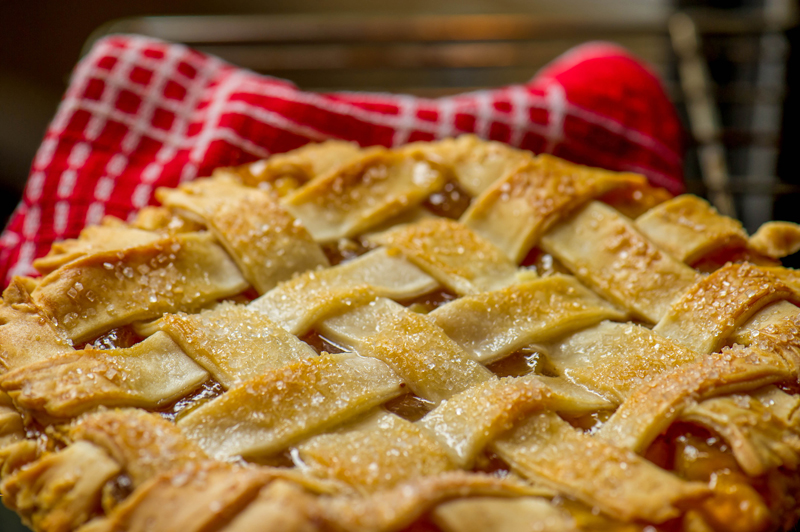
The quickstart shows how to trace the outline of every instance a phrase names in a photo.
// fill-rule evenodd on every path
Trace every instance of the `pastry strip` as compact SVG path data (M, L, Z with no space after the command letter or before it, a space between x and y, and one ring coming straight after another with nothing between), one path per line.
M265 456L279 452L296 441L332 427L401 393L401 381L388 366L379 360L342 353L334 355L326 355L298 362L277 370L273 370L233 388L226 393L201 406L178 421L178 425L188 437L196 442L211 456L221 459L239 455L248 456Z
M276 480L263 487L259 492L257 497L253 500L226 525L221 529L215 529L219 532L255 532L274 531L297 532L318 532L320 528L320 521L314 514L317 507L314 497L295 484L281 480Z
M531 497L506 498L475 497L467 499L458 499L438 505L432 512L433 521L444 532L482 532L490 530L494 532L516 532L535 529L539 532L577 532L578 530L574 519L566 512L557 508L548 499Z
M632 452L619 448L575 429L552 412L541 412L534 415L494 442L491 446L516 472L577 499L614 517L627 521L635 519L656 523L660 523L681 514L678 506L686 501L701 498L709 491L704 484L681 481L677 476L661 469Z
M430 412L417 423L428 429L448 452L453 462L463 469L469 469L478 453L499 434L509 429L516 420L535 410L543 408L550 394L548 388L534 378L507 378L494 379L478 384L452 397Z
M685 194L658 205L636 219L636 227L654 243L680 261L691 265L708 253L727 247L736 248L746 248L748 237L740 222L729 217L721 215L706 201L696 196Z
M86 441L104 450L118 464L130 479L133 488L140 486L152 478L170 469L183 467L191 463L201 461L207 457L195 443L188 440L176 426L156 414L137 409L115 409L88 414L74 421L67 432L71 441Z
M366 497L337 496L320 498L317 502L318 512L311 515L336 526L334 529L360 532L375 531L393 531L402 530L439 503L456 498L482 496L507 497L532 496L552 496L552 491L518 481L514 476L501 478L491 475L470 473L461 471L454 471L420 478L401 484L390 490L381 491Z
M511 284L515 279L516 267L498 248L463 225L455 221L439 218L432 218L416 223L395 228L383 233L369 237L369 241L400 250L408 259L447 288L459 295L471 294L483 291L495 289Z
M433 475L456 468L445 449L423 428L400 417L379 409L365 419L336 431L315 436L297 446L301 470L315 476L340 480L363 493L369 493L393 487L399 483L425 476Z
M271 478L265 472L218 462L204 462L161 474L139 488L104 518L94 520L80 531L85 532L163 532L179 530L183 532L200 532L208 530L217 530L244 508Z
M529 163L496 182L476 199L461 219L463 223L504 251L511 260L519 263L547 230L560 219L581 205L615 188L639 185L646 182L644 177L637 174L612 172L573 164L548 155L539 155Z
M710 353L718 350L731 333L757 311L776 300L785 299L800 301L792 289L767 272L757 267L745 264L728 264L698 282L675 301L667 313L656 326L653 331L699 353Z
M379 492L366 497L345 495L315 497L292 483L278 480L263 488L259 496L225 528L219 532L260 532L264 530L290 530L300 532L310 532L316 530L345 530L351 532L390 532L404 529L439 503L456 497L490 496L499 497L535 496L548 493L511 479L502 479L487 475L473 474L457 471L422 478L402 484L393 489Z
M25 435L23 421L22 417L13 406L11 399L6 393L0 391L0 450L6 446L24 439Z
M95 253L74 261L45 277L32 293L33 301L75 342L87 341L108 330L134 321L159 317L165 313L199 306L243 291L248 285L233 262L210 234L190 233L166 238L147 245L120 251Z
M800 421L800 396L787 393L783 391L779 388L771 385L752 392L748 395L758 401L769 410L770 414L775 417L783 423L796 430Z
M475 198L500 179L521 167L531 162L534 158L533 154L528 151L515 149L503 143L491 141L486 141L474 135L462 135L455 139L445 139L440 142L411 144L402 149L406 151L421 150L429 154L431 158L438 157L440 161L451 169L461 187Z
M350 347L362 355L376 358L385 362L397 373L414 393L423 398L436 403L479 383L493 378L492 373L474 360L427 317L415 313L387 299L379 298L371 303L339 316L327 320L319 325L319 332L341 345Z
M316 241L324 243L360 234L389 218L422 202L432 193L444 185L445 177L436 167L419 155L408 157L401 153L381 150L368 153L333 172L316 178L285 198L284 205L295 216L300 219Z
M391 487L402 481L409 481L417 477L435 474L458 467L468 468L474 459L497 434L511 427L512 423L533 409L552 409L578 415L608 409L611 405L594 394L558 379L531 375L523 378L490 379L448 399L415 424L380 409L364 419L331 433L316 436L298 446L299 466L314 475L337 478L363 492L370 492Z
M762 350L780 356L796 375L800 372L800 338L798 334L800 327L800 315L793 316L767 325L759 329L757 334L751 334L749 347Z
M760 330L767 327L785 322L800 315L800 308L786 300L781 300L764 307L739 326L730 337L731 342L747 346L751 344L754 340L758 338Z
M778 259L795 253L800 250L800 225L794 223L778 221L771 221L763 224L749 240L749 246L757 252L772 258Z
M656 377L650 382L638 387L599 430L596 435L620 447L630 449L636 452L643 452L658 435L680 416L684 409L700 398L723 395L733 392L753 390L765 385L790 379L794 373L778 356L756 349L737 346L704 357L693 363L687 364Z
M259 294L263 294L281 282L289 279L296 273L329 265L321 247L313 241L307 230L281 206L276 197L265 191L243 186L231 178L218 177L198 180L184 185L177 189L159 188L156 192L157 198L168 208L189 212L201 218L234 259L244 276Z
M773 275L800 293L800 270L782 267L762 267L761 269Z
M120 467L101 449L87 442L76 442L60 452L45 455L37 461L5 478L0 487L4 504L18 513L37 530L74 530L94 516L100 507L101 491L104 485L120 472Z
M631 323L618 323L605 322L574 334L557 343L545 347L549 360L566 379L596 392L618 404L625 400L638 385L657 375L697 360L698 354L654 333L645 327Z
M433 290L438 286L437 282L397 253L383 248L379 248L356 259L325 270L308 272L280 285L251 303L250 308L262 312L292 334L301 335L308 331L316 323L359 304L364 304L379 296L397 299L409 299Z
M656 323L667 313L673 300L679 296L690 286L695 283L698 277L695 271L662 251L649 241L634 227L633 223L609 207L597 202L592 202L573 216L559 224L542 237L541 247L554 256L582 281L613 302L628 310L647 322Z
M709 428L724 439L744 472L753 477L761 476L774 469L784 467L794 471L800 464L800 435L792 430L786 423L771 414L770 410L756 399L747 395L735 395L708 399L685 410L681 416L682 420Z
M33 288L30 282L23 278L15 277L3 293L3 297L0 303L0 373L58 355L73 352L72 343L47 315L34 303L29 293Z
M213 375L225 388L229 388L259 375L270 369L276 369L303 358L316 357L316 352L308 345L273 322L263 314L244 306L231 303L223 303L210 310L205 310L198 314L169 314L157 321L155 325L174 339L187 355Z
M488 363L507 355L527 345L549 341L570 332L592 326L605 319L624 319L624 314L589 290L572 277L560 275L511 285L496 291L462 297L438 308L428 315L450 337L482 363Z
M215 170L214 175L235 174L244 184L252 186L268 183L280 193L282 188L287 187L295 188L317 177L334 171L341 166L361 155L361 149L354 143L335 140L328 140L321 143L310 143L289 152L273 155L267 159L260 160L247 164L231 168L223 168Z
M71 417L100 406L131 406L154 408L184 396L208 378L208 373L183 353L179 346L165 333L159 332L130 348L110 350L87 349L54 357L19 368L0 377L0 386L11 396L18 407L60 418Z
M33 261L33 265L41 274L46 275L60 267L80 257L98 252L115 251L149 244L164 237L160 234L131 227L119 220L107 216L102 225L91 225L81 231L79 238L54 243L47 255Z

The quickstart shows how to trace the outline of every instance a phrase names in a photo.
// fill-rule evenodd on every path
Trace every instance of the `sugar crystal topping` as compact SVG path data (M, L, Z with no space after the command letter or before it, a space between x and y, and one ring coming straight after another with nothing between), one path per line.
M162 206L145 208L129 223L109 217L35 261L43 278L14 278L0 301L0 495L34 530L47 532L331 530L467 532L489 530L769 531L792 526L798 515L800 451L800 311L800 274L775 260L796 249L800 229L790 224L770 224L753 236L697 196L668 197L639 175L594 169L467 136L388 149L364 149L338 140L315 144L155 193Z

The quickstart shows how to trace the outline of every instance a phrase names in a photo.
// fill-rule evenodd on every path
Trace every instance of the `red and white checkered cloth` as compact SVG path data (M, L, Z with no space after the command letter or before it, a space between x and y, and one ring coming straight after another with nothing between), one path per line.
M682 191L682 132L679 121L657 78L625 51L609 44L591 43L567 52L526 84L435 99L388 94L303 92L287 81L258 75L181 46L138 36L115 36L100 40L77 66L66 94L34 160L22 200L0 239L0 277L6 285L13 275L35 275L30 262L46 253L54 241L77 236L84 226L99 222L107 213L124 219L153 201L153 190L208 175L215 167L240 164L330 138L355 141L362 145L397 146L411 141L431 140L469 132L539 153L548 152L572 161L615 170L641 172L654 184L676 193Z

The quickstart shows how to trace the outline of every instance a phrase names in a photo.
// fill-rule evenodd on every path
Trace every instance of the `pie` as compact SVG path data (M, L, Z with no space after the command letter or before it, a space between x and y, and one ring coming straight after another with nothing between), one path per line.
M385 150L329 140L155 193L162 206L144 208L129 222L108 218L36 260L40 278L17 278L4 290L0 312L0 466L2 501L35 530L51 532L228 532L341 530L350 531L788 531L800 517L800 310L800 272L782 267L779 259L800 249L800 226L771 221L752 236L697 196L672 197L636 174L605 171L467 136Z

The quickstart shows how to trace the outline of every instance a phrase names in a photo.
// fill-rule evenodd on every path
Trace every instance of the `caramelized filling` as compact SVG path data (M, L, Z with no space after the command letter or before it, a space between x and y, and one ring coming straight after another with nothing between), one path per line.
M558 376L558 372L552 364L546 355L533 348L525 348L499 360L487 365L487 368L499 377L520 377L532 373L547 376Z
M430 195L422 205L435 215L455 220L459 219L469 206L472 198L456 181L448 181L442 189Z
M421 398L412 393L408 393L390 400L383 405L386 410L411 422L415 422L423 417L435 407L434 403Z
M795 395L800 394L800 382L796 381L788 381L781 383L777 384L777 387L783 391L791 395Z
M578 416L565 416L562 414L563 419L575 428L579 429L585 432L592 432L598 429L610 418L614 411L605 410Z
M335 242L322 245L323 252L332 266L347 262L363 255L376 247L359 240L343 238Z
M233 303L246 305L260 296L260 295L252 286L249 287L243 292L232 297L221 300L221 302L225 301L229 301Z
M671 194L665 190L660 188L656 188L649 185L640 185L638 186L628 186L615 189L599 197L598 200L604 202L617 210L629 218L634 219L643 214L651 208L672 198Z
M662 434L655 440L645 452L643 457L663 469L668 470L674 470L675 454L674 447L666 435Z
M121 474L110 481L106 483L103 489L101 503L103 509L106 514L112 510L120 503L126 499L134 490L131 478L126 474Z
M580 502L568 498L556 497L552 502L557 506L567 511L575 520L578 529L595 532L683 532L682 520L678 518L657 525L632 522L628 523L619 521L602 513L596 508L590 507Z
M510 466L499 456L493 452L487 450L482 454L477 457L472 471L494 475L498 477L506 477L510 472Z
M143 340L143 338L134 332L133 328L128 325L113 329L95 339L94 341L88 342L82 346L76 346L76 349L84 349L88 347L101 350L108 350L124 348L129 348Z
M21 415L25 432L25 439L36 441L38 448L43 451L54 452L62 449L67 446L60 431L54 430L52 426L46 425L44 421L33 417L29 412L23 411Z
M426 314L445 304L458 298L457 295L443 288L441 288L410 300L400 301L398 302L407 307L414 312L421 314Z
M774 529L776 524L772 521L770 511L762 495L765 490L763 479L747 477L742 471L725 443L708 431L691 425L680 423L671 428L668 434L679 434L673 439L674 451L674 460L673 464L675 473L688 480L707 482L714 493L709 498L703 501L697 511L707 525L712 529L719 532L764 532Z
M773 515L779 516L778 527L783 530L798 530L797 524L800 517L797 508L797 502L800 498L800 477L796 472L782 468L769 472L764 480L765 490L765 499Z
M729 262L734 263L742 263L747 262L759 266L780 266L780 261L767 257L746 248L738 247L724 246L704 255L689 266L703 273L709 273L717 270Z
M213 378L209 378L192 392L186 396L177 400L154 411L171 422L175 422L182 416L188 413L204 403L222 394L224 390L221 384Z
M298 176L286 175L276 178L271 181L263 181L261 177L254 176L248 172L244 173L240 174L245 185L252 186L256 186L262 189L272 191L280 197L284 197L301 186L306 179L306 175Z
M538 275L542 277L559 273L567 274L571 275L568 269L550 254L544 252L538 248L533 248L526 256L521 263L520 267L534 268Z
M424 514L407 527L400 530L400 532L441 532L441 530L430 518L429 514Z
M313 348L318 354L327 353L333 354L345 352L345 349L320 334L317 330L312 330L299 338Z
M246 459L247 462L261 466L281 468L285 468L289 469L295 467L296 465L291 455L291 451L287 450L286 451L269 456L257 457L251 457Z

